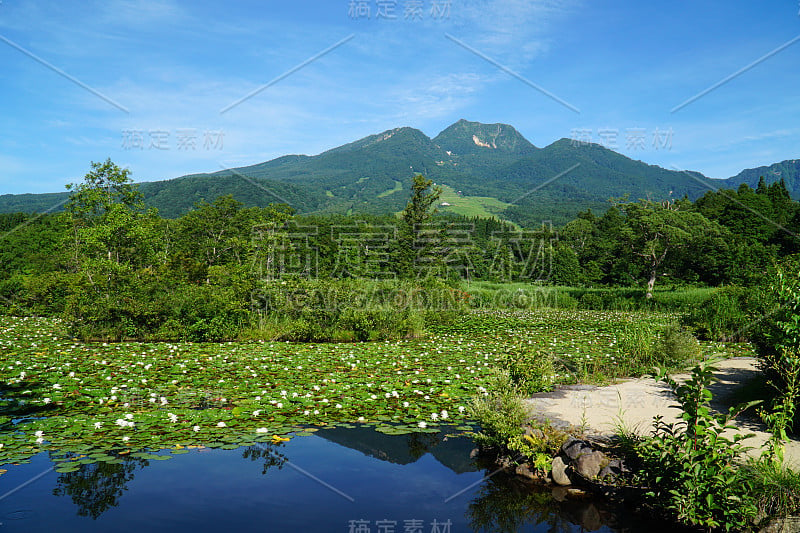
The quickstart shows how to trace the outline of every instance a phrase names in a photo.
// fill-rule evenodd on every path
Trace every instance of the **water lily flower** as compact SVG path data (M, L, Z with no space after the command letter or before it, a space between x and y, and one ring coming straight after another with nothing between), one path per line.
M122 439L123 442L128 442L130 438L129 436L123 436Z
M93 424L95 429L99 429L102 428L103 424L102 422L96 422Z
M444 420L446 420L449 416L447 410L442 410L440 414L441 418Z
M226 423L222 421L221 421L216 424L218 428L219 427L222 428L222 427L226 427Z
M433 413L431 414L431 418L434 422L435 421L439 418L439 414L437 413Z
M48 397L46 397L42 400L44 404L49 404L51 401L52 400Z
M192 427L192 430L195 432L199 432L201 427L196 425Z
M261 411L262 410L256 410L252 412L253 416L257 416L256 417L260 415Z
M171 422L174 423L178 421L178 416L173 413L168 413L167 415Z
M427 426L426 422L422 421L421 420L418 424L418 427L423 428L423 429L427 427Z
M268 429L263 427L262 428L258 428L256 429L256 433L267 433L268 431Z

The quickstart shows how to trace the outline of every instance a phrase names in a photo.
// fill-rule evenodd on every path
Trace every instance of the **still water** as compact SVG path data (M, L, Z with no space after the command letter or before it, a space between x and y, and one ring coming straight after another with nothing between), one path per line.
M140 532L163 531L172 533L218 531L381 533L448 533L482 531L490 532L659 531L651 524L636 522L622 511L611 512L595 501L559 501L549 489L537 488L514 477L482 468L469 456L474 444L466 437L447 437L443 434L384 435L368 427L327 429L279 444L262 444L230 450L200 448L164 461L126 457L121 464L93 463L71 473L55 473L47 454L36 455L30 464L3 467L9 471L0 477L0 533L73 531L78 532Z

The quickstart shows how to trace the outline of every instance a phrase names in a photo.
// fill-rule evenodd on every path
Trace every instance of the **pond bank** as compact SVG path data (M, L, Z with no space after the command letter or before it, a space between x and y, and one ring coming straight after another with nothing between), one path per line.
M585 385L567 386L548 393L537 394L523 401L532 418L566 428L572 426L597 435L613 435L621 426L640 434L649 434L653 428L653 417L661 415L666 423L679 422L680 411L675 405L674 395L666 385L649 377L625 380L609 386L589 386ZM715 376L719 379L710 388L713 395L712 407L718 410L727 410L728 405L735 402L732 397L735 390L758 377L757 359L749 357L738 357L718 362ZM755 434L743 442L754 448L749 452L755 456L759 456L761 446L770 436L765 427L752 412L739 417L734 422L740 432ZM794 439L787 442L785 450L785 462L793 468L800 466L800 441ZM674 375L677 382L686 379L689 375Z

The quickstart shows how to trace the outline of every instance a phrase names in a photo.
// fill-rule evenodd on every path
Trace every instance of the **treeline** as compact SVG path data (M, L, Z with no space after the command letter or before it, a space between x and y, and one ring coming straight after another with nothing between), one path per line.
M784 183L710 192L695 202L616 201L602 216L587 210L563 227L520 228L497 220L434 216L440 192L421 176L415 177L408 205L400 216L296 216L286 204L246 208L229 195L197 203L194 209L177 219L167 219L145 207L128 174L109 161L93 164L83 183L73 186L64 213L38 215L0 214L0 304L8 313L64 316L76 334L85 338L176 338L194 340L226 339L247 336L301 339L357 339L416 334L424 327L426 313L435 318L465 307L470 298L461 291L463 281L519 282L578 287L638 287L649 296L656 285L685 286L753 285L761 280L772 264L799 251L800 241L792 228L800 227L800 204L791 200ZM347 296L357 288L358 298Z

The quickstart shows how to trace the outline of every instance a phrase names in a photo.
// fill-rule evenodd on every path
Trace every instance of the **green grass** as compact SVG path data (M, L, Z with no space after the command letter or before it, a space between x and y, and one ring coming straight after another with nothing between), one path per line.
M403 189L402 182L393 179L394 183L394 188L382 192L377 195L378 198L383 198L388 196L397 192L401 192Z
M440 203L449 203L449 206L443 206L439 205L438 210L443 213L452 213L468 217L491 218L503 220L502 213L504 209L510 205L495 198L487 197L467 196L459 195L456 190L447 185L438 184L442 189L442 193L439 200Z

